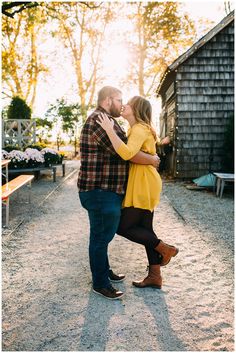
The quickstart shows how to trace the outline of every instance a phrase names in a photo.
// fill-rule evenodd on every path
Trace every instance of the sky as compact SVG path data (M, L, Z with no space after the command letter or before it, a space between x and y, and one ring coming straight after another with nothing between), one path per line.
M216 1L212 0L208 1L199 0L197 1L187 1L185 2L185 6L187 10L193 17L196 21L199 17L205 17L214 21L219 22L225 16L224 5L224 1Z

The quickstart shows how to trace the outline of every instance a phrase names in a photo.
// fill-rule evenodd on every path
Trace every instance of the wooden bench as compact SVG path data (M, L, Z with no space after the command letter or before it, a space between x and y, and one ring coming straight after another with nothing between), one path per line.
M34 177L33 175L20 175L2 186L1 189L1 198L6 207L6 227L8 227L9 223L9 199L12 194L26 184L29 184L29 203L31 200L31 182Z
M234 182L234 174L228 173L217 173L215 172L213 173L216 177L216 196L220 196L221 199L223 194L225 183L228 182Z

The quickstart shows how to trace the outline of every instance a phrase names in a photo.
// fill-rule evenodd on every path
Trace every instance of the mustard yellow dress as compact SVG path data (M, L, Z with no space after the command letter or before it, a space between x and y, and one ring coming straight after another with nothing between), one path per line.
M159 204L162 187L162 182L159 174L153 165L143 165L130 162L128 182L126 193L123 203L123 207L134 207L153 211L155 207ZM124 160L128 160L137 154L140 150L153 155L156 154L155 141L154 137L149 127L137 122L136 124L131 127L128 133L128 144L122 143L117 152Z

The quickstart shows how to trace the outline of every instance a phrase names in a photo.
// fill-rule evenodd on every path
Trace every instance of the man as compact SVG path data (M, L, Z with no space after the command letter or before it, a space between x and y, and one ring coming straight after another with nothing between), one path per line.
M105 113L109 118L114 120L114 126L115 130L121 139L125 142L127 141L125 132L116 121L114 118L120 117L120 113L122 108L122 92L116 88L109 86L105 86L99 91L98 95L97 108L88 118L82 130L80 138L80 149L81 163L78 180L79 197L82 205L88 212L90 224L90 233L89 254L90 266L92 274L93 291L109 299L118 299L122 297L123 293L117 289L113 288L110 281L118 282L124 279L125 275L115 275L109 266L108 253L108 244L113 239L119 224L122 202L125 192L128 175L128 163L120 158L116 153L106 133L97 122L101 113ZM139 152L131 161L134 163L158 165L158 157Z

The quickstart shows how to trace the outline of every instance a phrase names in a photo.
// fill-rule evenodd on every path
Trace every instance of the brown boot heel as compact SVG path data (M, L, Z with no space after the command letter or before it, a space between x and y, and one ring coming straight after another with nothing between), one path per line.
M132 283L135 287L140 288L150 287L158 289L161 289L162 283L162 279L160 271L160 265L150 265L149 267L149 271L148 276L141 281L133 281Z
M159 265L164 266L165 266L170 262L171 258L176 256L178 254L179 250L179 249L171 245L167 244L162 241L160 241L160 242L156 248L154 249L161 254L163 258L161 264Z

